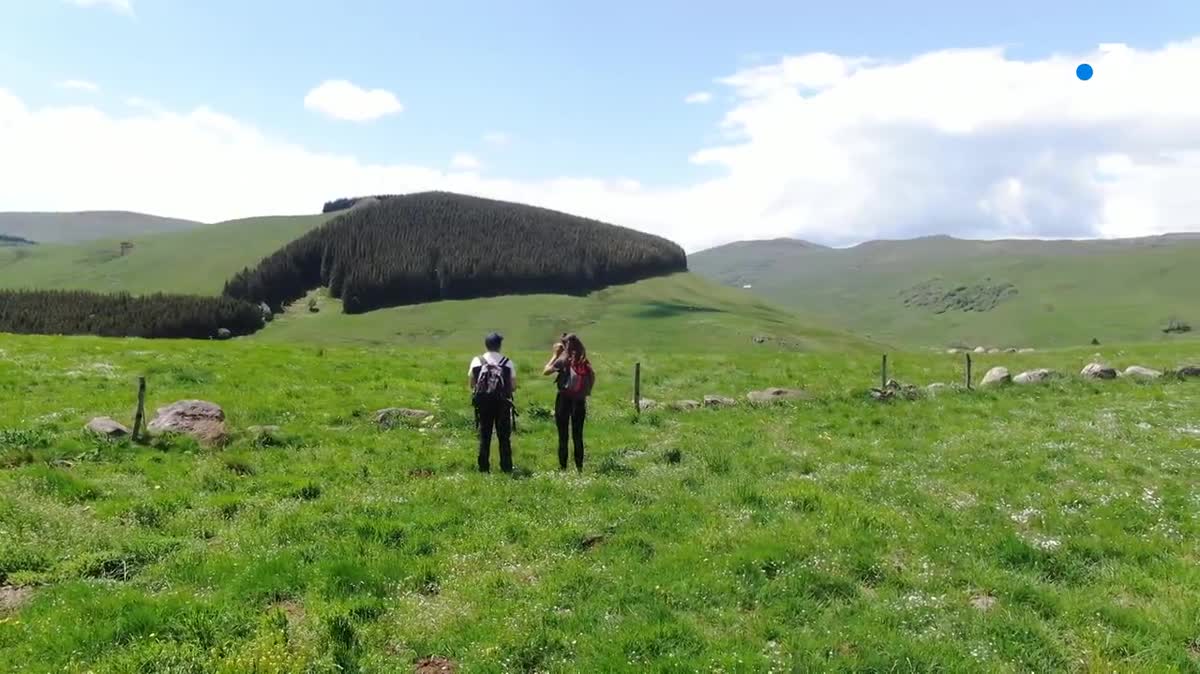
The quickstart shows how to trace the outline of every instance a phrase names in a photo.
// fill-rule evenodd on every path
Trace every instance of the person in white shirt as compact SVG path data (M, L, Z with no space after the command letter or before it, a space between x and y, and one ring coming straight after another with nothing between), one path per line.
M484 340L486 352L472 359L468 372L470 389L473 395L479 439L478 467L481 472L490 472L490 448L493 430L498 437L501 471L511 473L513 469L511 439L513 412L513 393L516 387L516 369L514 363L501 353L503 336L497 333L490 333Z

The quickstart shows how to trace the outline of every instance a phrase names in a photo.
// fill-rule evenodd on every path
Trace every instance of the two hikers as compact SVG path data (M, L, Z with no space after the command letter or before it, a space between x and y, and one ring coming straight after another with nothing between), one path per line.
M485 339L486 352L472 360L469 369L469 385L472 392L479 435L478 467L481 472L490 472L490 448L493 430L498 437L501 471L511 473L513 469L511 440L512 424L514 412L513 396L516 386L516 369L512 361L500 353L504 337L497 333L490 333Z
M498 436L501 470L507 474L513 471L511 437L515 412L513 394L516 388L516 366L501 353L503 338L499 333L491 333L485 339L485 353L472 359L468 371L479 434L478 466L481 472L490 472L490 447L493 433ZM576 470L582 471L584 456L583 425L586 418L587 399L595 382L595 377L582 342L576 335L564 333L553 349L552 357L543 370L544 376L556 375L557 395L555 405L555 418L559 437L558 454L560 468L565 471L568 466L568 436L573 440Z
M561 339L553 347L552 357L543 370L543 376L555 375L558 392L555 404L555 417L558 433L558 457L561 470L566 470L568 465L568 434L572 441L574 452L574 462L578 471L582 472L584 457L583 425L586 419L587 401L595 381L595 376L587 357L586 349L577 335L564 333Z

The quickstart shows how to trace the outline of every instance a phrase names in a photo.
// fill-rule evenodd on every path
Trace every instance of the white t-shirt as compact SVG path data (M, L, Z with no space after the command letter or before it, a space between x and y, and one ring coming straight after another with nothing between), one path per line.
M490 364L497 365L506 357L502 354L497 352L488 351L481 357L487 359ZM516 388L516 370L515 365L511 359L505 364L509 372L510 384L514 391ZM468 369L468 374L469 378L473 374L475 369L482 367L482 362L480 356L476 356L471 362Z

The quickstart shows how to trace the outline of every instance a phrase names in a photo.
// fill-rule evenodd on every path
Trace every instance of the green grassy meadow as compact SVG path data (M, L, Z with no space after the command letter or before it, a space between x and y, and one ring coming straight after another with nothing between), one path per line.
M242 268L255 265L263 257L324 222L335 214L303 216L281 216L240 219L178 232L150 234L123 239L108 239L81 243L8 248L0 249L0 288L41 289L78 289L102 292L125 291L136 294L157 292L220 295L225 281ZM121 240L130 240L136 245L126 256L120 256Z
M790 672L795 671L1200 671L1200 509L1194 481L1200 465L1200 382L1064 381L1037 387L965 392L884 404L870 400L865 391L877 383L878 352L790 353L748 346L717 351L641 346L633 323L624 347L611 336L592 341L599 379L588 422L588 462L582 475L557 472L550 384L532 375L546 354L521 348L514 352L522 377L515 477L476 474L464 369L475 349L275 343L271 330L303 330L285 322L249 339L220 343L0 336L0 587L21 587L21 600L0 606L0 672L409 672L422 657L448 658L465 672L652 671ZM148 376L148 408L191 397L223 404L235 436L227 447L212 450L178 437L142 446L91 439L80 428L93 415L110 415L130 423L137 375ZM978 373L995 364L1076 372L1098 352L1114 365L1170 366L1200 360L1200 351L1187 343L977 356ZM805 387L813 400L771 407L630 414L633 362L642 362L644 395L663 402L775 386ZM961 360L948 355L892 353L892 375L914 384L961 379ZM435 423L380 431L370 413L388 405L432 410ZM248 426L281 425L277 435L253 436Z

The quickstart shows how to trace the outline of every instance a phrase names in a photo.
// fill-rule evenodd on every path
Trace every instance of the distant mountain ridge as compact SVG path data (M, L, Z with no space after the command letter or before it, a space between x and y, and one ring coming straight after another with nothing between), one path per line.
M3 234L41 243L70 243L106 239L111 239L189 230L204 224L196 221L124 211L82 211L78 212L0 212L0 230Z
M972 240L940 235L900 240L874 240L843 248L831 248L797 240L780 239L736 242L689 255L691 271L728 286L744 289L839 327L879 340L932 346L959 343L994 345L1065 346L1099 340L1137 341L1163 339L1162 329L1173 320L1200 322L1200 232L1175 233L1124 239L1028 239Z

